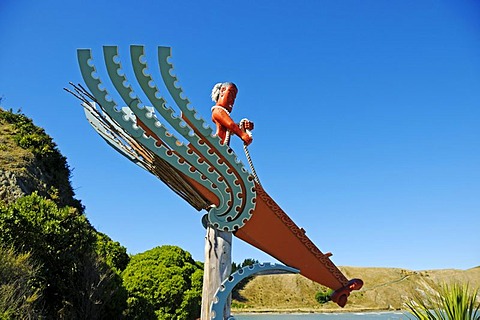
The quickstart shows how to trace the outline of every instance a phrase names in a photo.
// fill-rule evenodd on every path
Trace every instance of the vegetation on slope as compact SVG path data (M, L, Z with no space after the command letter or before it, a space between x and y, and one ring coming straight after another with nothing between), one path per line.
M128 316L132 319L146 320L153 319L195 319L200 315L203 270L202 266L194 261L189 253L176 246L163 246L154 248L143 253L133 256L129 264L123 273L124 284L129 293L128 304Z
M39 268L34 262L29 254L21 254L17 255L12 249L7 249L0 247L0 319L38 319L41 314L39 299L40 297L39 290L30 285L38 275Z
M41 296L41 305L37 305L37 309L43 309L43 314L46 318L55 319L77 319L81 318L98 319L121 315L125 307L126 294L119 280L119 276L104 262L105 258L96 254L96 240L95 231L84 215L79 213L77 208L69 207L60 208L51 200L43 198L35 193L18 199L10 205L0 204L0 245L5 248L13 248L20 256L28 254L32 261L39 266L34 278L29 283Z
M21 175L22 172L25 177L21 183L24 185L30 185L30 189L35 188L35 190L31 190L27 194L36 191L40 195L53 200L60 206L71 206L83 211L83 208L80 201L74 198L74 192L70 182L71 172L66 159L60 152L50 136L45 133L44 129L35 126L32 120L20 112L16 113L11 111L6 111L0 108L0 169L14 172Z
M133 257L131 264L125 248L94 228L87 219L81 202L75 198L70 182L71 173L65 157L61 155L52 139L40 128L35 126L32 120L19 112L5 111L0 108L0 176L3 180L0 195L0 319L173 319L192 319L199 315L202 278L202 266L192 260L191 255L177 247L162 247ZM141 308L135 301L149 302ZM20 194L8 189L23 190ZM156 260L151 258L160 252ZM146 278L154 281L142 282Z
M379 268L341 267L342 272L349 278L360 278L364 280L365 284L361 290L352 292L350 296L346 307L342 309L332 302L321 304L315 300L315 295L320 291L325 290L325 288L299 275L279 275L257 276L250 281L240 293L244 299L240 301L234 301L235 311L281 311L330 312L366 310L402 310L406 308L405 303L409 300L412 293L443 282L450 283L468 283L473 287L480 287L480 268L474 268L467 270L438 270L416 271L394 268Z

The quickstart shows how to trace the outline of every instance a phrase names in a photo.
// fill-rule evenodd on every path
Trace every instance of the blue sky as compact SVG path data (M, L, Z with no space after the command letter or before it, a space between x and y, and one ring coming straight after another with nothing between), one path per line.
M102 45L118 45L122 59L127 61L129 44L141 44L147 47L147 61L154 67L156 46L171 46L176 74L184 91L197 111L210 122L210 90L216 82L234 81L240 90L232 116L237 120L246 117L255 122L254 141L249 149L262 184L271 196L324 252L331 251L336 265L394 267L417 270L449 268L466 269L480 265L480 21L480 2L471 0L445 1L345 1L158 1L26 1L0 0L0 92L3 108L20 109L51 135L73 170L72 182L77 196L86 207L86 214L95 227L126 247L130 253L138 253L162 244L174 244L186 249L198 260L203 260L204 230L200 222L201 215L156 179L115 152L90 127L77 100L62 90L70 81L83 83L76 59L76 48L91 48L97 66L101 69ZM233 259L239 263L246 258L275 261L237 238L233 245ZM231 144L246 165L239 139Z

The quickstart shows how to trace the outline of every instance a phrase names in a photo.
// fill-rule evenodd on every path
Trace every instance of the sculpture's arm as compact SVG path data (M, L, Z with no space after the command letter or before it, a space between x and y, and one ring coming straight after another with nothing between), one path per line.
M212 112L212 119L216 124L224 127L225 129L230 131L238 136L248 145L253 141L253 138L246 132L240 129L240 128L231 118L225 111L220 108L215 108Z

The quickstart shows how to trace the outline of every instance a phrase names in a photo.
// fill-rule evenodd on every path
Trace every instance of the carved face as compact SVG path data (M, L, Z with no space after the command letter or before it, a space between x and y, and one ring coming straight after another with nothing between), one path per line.
M224 107L232 107L234 104L238 90L237 90L236 86L232 85L228 85L230 86L222 86L220 90L220 95L217 102L217 105Z

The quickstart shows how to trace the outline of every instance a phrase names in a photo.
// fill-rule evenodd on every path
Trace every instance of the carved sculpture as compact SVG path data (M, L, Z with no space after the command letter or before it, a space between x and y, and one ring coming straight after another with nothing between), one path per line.
M167 47L158 47L158 58L161 76L167 90L180 111L179 115L166 103L147 68L144 46L130 46L131 64L141 92L134 92L130 83L135 79L128 79L121 65L117 46L103 46L104 61L111 83L123 101L119 104L112 99L98 75L90 49L81 49L77 51L81 73L88 90L81 85L73 85L74 91L69 91L82 100L88 121L103 139L119 152L139 166L156 176L198 211L206 211L205 220L215 228L228 232L269 254L288 266L299 270L300 274L334 290L331 299L339 305L344 306L351 291L360 289L364 282L358 279L348 280L329 258L331 254L323 254L306 235L274 201L243 165L229 146L224 125L248 144L253 140L246 132L223 120L228 120L224 113L231 111L236 94L234 85L219 87L225 94L212 110L212 119L217 125L216 135L212 130L190 105L172 72L174 66L168 61L172 50ZM245 120L245 129L253 129L253 123ZM169 132L168 126L176 132Z

